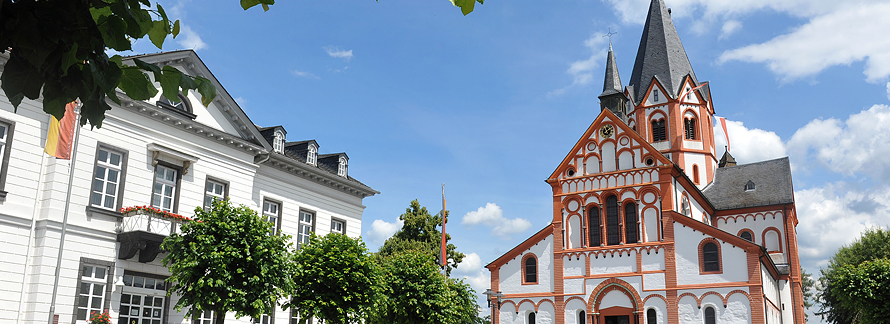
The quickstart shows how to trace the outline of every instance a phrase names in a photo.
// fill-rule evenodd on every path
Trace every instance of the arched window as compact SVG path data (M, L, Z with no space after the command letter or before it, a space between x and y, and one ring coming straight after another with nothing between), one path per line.
M535 324L535 317L536 317L534 312L530 312L527 317L528 319L527 324Z
M589 241L588 245L592 247L599 246L602 244L601 233L601 225L602 227L600 212L599 207L593 206L588 209L589 222L588 223L589 237Z
M665 119L658 120L654 120L651 122L652 128L652 134L653 142L662 141L666 140L666 132Z
M308 149L307 158L306 162L309 164L316 165L317 161L317 155L318 149L317 147L313 145L309 145Z
M158 101L160 103L167 108L171 108L179 110L186 112L191 113L192 111L187 98L180 93L177 97L178 97L178 102L166 98L165 96L161 95Z
M692 171L693 175L693 180L695 184L700 184L699 179L699 169L697 165L693 165Z
M582 310L578 314L578 319L577 323L580 324L586 324L586 312Z
M705 316L705 324L716 324L716 317L715 310L714 308L709 306L710 307L706 307L704 312Z
M745 191L752 191L756 189L755 185L752 180L751 182L750 179L745 185Z
M746 230L742 230L744 231L740 232L739 237L740 237L751 242L753 242L753 236L752 232Z
M535 256L529 253L523 261L524 277L524 283L537 283L537 260Z
M685 139L691 140L695 140L695 118L685 118L684 121Z
M687 197L683 197L682 199L681 206L681 214L685 216L689 216L691 215L691 211L689 201Z
M647 324L657 324L657 315L655 309L650 308L650 309L647 310Z
M629 203L625 205L625 235L626 243L637 243L639 240L639 236L638 234L639 230L637 212L635 203Z
M703 245L701 253L702 253L702 261L703 263L702 268L703 272L720 272L720 254L719 247L716 243L712 242L708 242Z
M607 237L607 245L616 245L620 243L620 215L619 208L616 196L611 196L606 199L606 215Z

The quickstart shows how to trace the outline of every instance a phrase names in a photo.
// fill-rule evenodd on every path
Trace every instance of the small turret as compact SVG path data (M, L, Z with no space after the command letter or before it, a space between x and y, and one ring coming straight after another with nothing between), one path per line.
M627 121L626 110L628 100L623 91L621 82L611 43L610 42L607 58L603 89L602 94L598 96L602 110L608 109L614 114L626 122Z
M735 166L737 165L736 161L732 155L730 154L728 150L727 150L721 158L717 166L721 168L725 167L730 166Z

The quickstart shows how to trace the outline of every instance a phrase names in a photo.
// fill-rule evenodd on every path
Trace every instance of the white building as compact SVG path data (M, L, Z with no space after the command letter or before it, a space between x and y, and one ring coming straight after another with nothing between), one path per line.
M717 161L712 121L714 112L709 85L697 80L663 0L652 0L629 84L623 87L611 47L608 53L600 113L546 180L552 188L552 223L489 264L492 290L503 294L492 317L493 323L508 324L630 324L805 323L796 229L797 221L789 158L738 165L728 153Z
M90 312L108 310L116 323L196 323L173 309L178 297L167 297L168 284L163 281L170 273L160 264L164 254L157 245L177 226L165 218L122 214L122 207L149 205L187 217L214 197L229 197L233 203L250 206L275 223L275 229L302 243L310 233L342 232L352 237L360 236L363 208L362 199L379 193L348 175L348 158L345 153L320 154L316 141L287 142L283 127L256 127L193 51L185 50L137 57L160 66L171 65L190 75L207 77L215 84L218 95L208 107L203 106L197 93L182 94L183 103L174 103L157 97L144 102L131 100L120 94L122 105L112 104L100 129L81 128L76 144L74 160L59 160L43 154L50 117L42 111L42 102L25 100L15 113L6 96L0 96L0 243L0 323L48 323L65 212L68 211L55 308L58 323L83 323ZM260 319L264 322L289 323L291 313L280 309ZM70 202L66 204L70 163L74 163ZM227 321L238 322L231 313ZM9 56L0 56L1 65Z

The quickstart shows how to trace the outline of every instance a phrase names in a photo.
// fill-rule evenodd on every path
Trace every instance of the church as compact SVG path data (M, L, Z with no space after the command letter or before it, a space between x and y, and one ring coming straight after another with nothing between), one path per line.
M715 113L709 83L697 79L663 0L652 0L628 85L622 84L611 44L607 58L603 91L599 97L602 110L546 181L552 188L553 213L551 223L486 266L491 273L492 323L554 324L805 323L796 227L798 222L788 157L740 165L728 152L718 159L712 122Z

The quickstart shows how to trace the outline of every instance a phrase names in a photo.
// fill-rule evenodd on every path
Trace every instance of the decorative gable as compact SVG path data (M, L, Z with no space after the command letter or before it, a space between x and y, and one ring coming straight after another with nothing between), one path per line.
M263 140L262 136L252 122L219 82L191 49L170 52L126 57L124 61L127 64L134 64L132 60L137 58L143 61L162 66L172 66L186 74L193 76L201 76L209 79L217 90L217 96L206 108L201 102L200 94L193 90L180 95L181 102L172 102L163 98L158 84L159 93L153 98L148 100L148 104L158 107L161 111L170 115L168 119L179 118L183 120L175 125L185 125L185 129L190 129L186 124L196 123L206 127L241 139L260 146L267 150L271 149L270 143ZM148 77L154 77L150 73Z
M649 168L667 165L672 163L637 133L608 110L603 110L575 145L559 166L551 175L549 181L556 181L573 178L577 178L625 170Z

